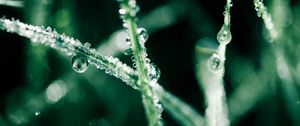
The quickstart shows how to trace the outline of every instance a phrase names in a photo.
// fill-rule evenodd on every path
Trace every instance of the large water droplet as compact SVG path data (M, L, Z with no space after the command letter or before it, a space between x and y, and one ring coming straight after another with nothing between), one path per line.
M152 64L149 64L148 72L148 76L151 81L157 81L160 77L161 71L160 70L155 64L151 63Z
M72 66L73 70L77 72L77 73L81 73L85 72L88 68L89 64L87 59L86 56L80 55L76 55L72 57L72 61L70 62L72 62Z
M219 55L215 53L209 58L209 59L207 63L208 67L208 69L214 72L217 72L218 71L223 67L221 59Z
M230 26L228 25L226 25L224 24L221 29L218 33L217 35L217 39L220 44L227 44L231 41L232 37L230 30Z
M147 29L142 28L138 28L137 31L137 32L139 36L140 41L144 43L146 42L149 36L146 30Z

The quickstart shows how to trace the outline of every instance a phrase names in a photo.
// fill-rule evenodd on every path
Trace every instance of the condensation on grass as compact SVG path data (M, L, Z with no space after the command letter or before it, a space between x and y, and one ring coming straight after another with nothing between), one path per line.
M35 44L42 44L61 51L66 55L71 56L78 55L78 54L86 56L89 64L96 66L96 68L104 70L107 74L112 75L123 80L127 84L135 89L139 89L130 78L136 75L136 72L125 64L119 61L120 60L111 56L104 56L97 51L86 44L83 45L80 41L70 37L64 34L61 35L56 32L56 30L53 30L49 27L46 28L38 26L29 25L13 19L11 20L4 18L0 18L0 29L5 30L8 32L20 34L18 35L28 38Z
M52 48L57 49L63 51L69 51L65 55L79 54L87 56L89 63L97 67L104 69L108 73L113 75L125 82L130 86L135 89L140 90L138 85L138 78L136 72L132 69L126 65L119 61L119 59L109 56L110 57L100 55L96 50L90 48L89 44L82 45L79 41L69 37L65 35L59 35L56 31L49 28L44 29L43 27L28 25L18 21L19 20L12 20L1 18L0 21L0 30L6 30L13 33L17 33L18 35L23 36L27 38L32 39L33 34L35 34L33 39L35 44L43 44ZM155 81L151 81L150 85L154 88L152 90L158 95L154 97L155 102L158 102L158 99L162 99L160 100L169 111L176 111L173 106L178 107L182 104L186 104L185 105L187 109L194 110L190 106L182 101L178 100L181 104L176 103L174 105L169 103L172 99L176 99L176 97L172 95L165 97L165 95L170 94L166 91ZM8 113L9 119L16 124L25 124L30 120L30 116L23 113L23 109L22 108L15 110ZM196 124L198 123L194 122L198 120L190 120L192 117L193 119L196 114L198 119L203 120L202 116L197 113L198 112L193 112L194 114L187 113L182 116L186 118L177 119L183 122L191 122ZM58 99L62 97L56 97L50 92L56 92L59 90L53 90L53 88L49 88L48 91L49 97L47 94L47 89L45 92L45 99L49 102L54 103ZM33 112L33 116L36 112L41 112L46 107L45 104L37 111ZM33 97L32 100L36 100L43 101L40 97ZM162 108L160 104L156 104L156 107L160 109L160 113L162 112ZM173 117L175 116L174 112L171 112ZM48 37L44 40L41 37ZM159 71L156 75L154 76L159 76ZM69 44L68 48L64 45ZM54 42L58 40L60 42Z
M133 56L132 57L133 67L135 67L137 71L139 81L138 82L141 90L144 106L149 123L149 125L154 126L158 126L162 125L161 118L161 114L163 110L159 102L159 98L154 90L157 90L157 86L154 85L158 79L160 75L159 69L153 65L152 66L151 59L147 58L147 54L145 44L149 36L146 29L137 26L137 19L136 15L139 10L139 6L137 5L135 0L125 0L120 2L120 6L119 13L122 20L124 29L127 31L129 36L126 39L127 42L130 42L130 48L131 46Z
M226 45L230 43L232 36L230 30L230 24L231 26L230 17L230 9L233 5L232 1L231 0L227 0L226 2L224 14L224 23L221 28L217 35L217 41L219 42L219 46L218 47L212 55L207 59L202 59L207 62L206 63L205 65L202 61L198 61L198 64L200 64L200 66L196 72L197 72L198 76L198 82L199 80L202 84L202 88L203 88L207 103L207 107L205 112L206 120L208 126L228 126L230 125L230 121L228 117L228 110L226 97L226 93L224 89L224 81L223 83L224 71L225 71L224 67L226 56Z
M265 27L267 30L269 34L266 34L270 36L264 36L271 42L272 42L278 38L278 31L276 29L272 20L272 18L268 11L266 6L263 4L263 0L253 0L255 8L255 9L257 12L257 16L262 18L264 22L265 26Z

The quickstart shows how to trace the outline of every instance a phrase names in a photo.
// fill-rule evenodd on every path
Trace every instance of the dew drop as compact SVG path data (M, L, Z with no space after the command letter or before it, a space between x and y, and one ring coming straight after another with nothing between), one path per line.
M35 111L35 116L41 115L40 114L40 112L38 110L36 113Z
M140 10L140 7L136 5L133 9L135 13L136 16L136 12L137 14Z
M152 63L150 65L149 63L148 73L149 71L148 76L151 81L156 81L160 78L161 72L159 68L157 67L158 66Z
M129 55L133 54L133 52L131 48L129 48L123 51L124 56L125 55Z
M263 16L262 15L258 10L257 15L259 17Z
M51 27L48 27L44 30L47 32L52 32L52 31Z
M132 63L133 61L135 64L135 60L136 62L135 56L131 56Z
M126 44L131 45L131 41L129 37L126 37L125 40Z
M146 42L149 36L146 30L147 29L142 28L138 28L137 31L137 32L139 36L140 41L144 43Z
M209 59L207 63L208 67L208 69L214 72L215 72L219 71L222 67L222 62L220 56L218 54L214 53Z
M123 54L127 55L131 55L133 52L131 46L131 42L129 37L126 37L125 40L126 45L128 45L128 48L123 51Z
M87 48L90 48L91 46L91 44L87 42L85 44L84 42L84 46Z
M224 24L221 29L218 33L217 35L217 39L220 44L227 44L231 41L232 37L230 30L230 26L228 25L226 25Z
M72 64L72 67L74 71L78 73L82 73L86 71L88 68L89 64L87 60L86 56L80 55L76 55L72 57L72 62L71 60Z
M123 27L127 29L128 27L128 25L125 21L123 24Z
M121 18L124 18L125 14L127 13L125 9L119 9L119 13Z

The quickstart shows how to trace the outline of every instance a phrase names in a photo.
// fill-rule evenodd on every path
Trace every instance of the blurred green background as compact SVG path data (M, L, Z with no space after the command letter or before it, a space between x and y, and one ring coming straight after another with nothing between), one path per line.
M142 126L147 125L140 94L117 79L92 66L83 74L75 73L71 67L71 58L65 56L60 52L45 46L32 44L29 40L1 30L0 35L1 44L0 48L2 72L0 88L0 126L26 125L31 126ZM231 11L232 23L231 29L233 38L227 49L225 80L225 87L227 94L230 116L233 125L280 126L299 125L300 120L298 111L300 107L300 56L298 52L300 48L300 2L296 0L289 1L286 9L288 13L282 15L275 13L274 18L285 18L287 22L283 34L284 38L280 43L292 74L293 83L286 90L285 83L280 80L276 71L275 58L271 51L271 46L264 36L265 32L262 20L256 14L252 0L246 1L233 1L233 7ZM223 23L223 14L225 1L197 0L139 0L140 12L138 13L139 25L146 28L150 35L146 45L149 58L161 69L161 76L159 82L165 89L171 92L192 106L204 116L205 100L196 80L195 69L199 43L209 42L209 44L216 45L216 36ZM64 33L78 39L82 42L90 42L92 47L102 50L104 54L114 55L131 66L130 57L118 52L109 52L106 45L113 40L116 31L122 30L122 23L118 14L118 3L113 0L24 0L24 7L15 7L0 5L0 16L17 19L25 23L54 28L60 33ZM165 125L172 126L180 125L165 111L162 116ZM272 12L279 8L272 8L273 0L264 0ZM124 40L117 40L124 43L125 37Z

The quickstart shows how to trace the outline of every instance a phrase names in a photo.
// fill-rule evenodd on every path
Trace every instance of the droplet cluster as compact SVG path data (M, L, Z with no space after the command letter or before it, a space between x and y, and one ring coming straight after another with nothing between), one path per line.
M221 28L217 35L217 40L220 44L218 48L215 53L213 53L209 59L208 58L207 65L208 69L213 72L217 72L221 71L224 66L225 59L225 55L226 45L230 43L232 39L232 35L230 29L230 9L233 5L232 1L231 0L227 0L227 2L225 6L225 10L223 14L224 14L224 23Z
M257 16L262 18L264 22L265 26L265 27L267 30L269 34L269 37L268 35L270 42L271 42L278 38L278 33L276 29L272 20L272 19L271 15L268 12L267 7L263 4L263 0L254 0L254 4L256 12L257 12Z
M141 85L141 81L139 81L139 84L143 90L143 97L144 102L148 102L147 99L151 99L152 104L155 108L157 119L161 119L162 108L160 103L159 102L159 98L155 92L155 90L158 90L156 85L155 85L160 76L160 71L158 67L152 63L151 63L149 58L147 58L146 47L145 49L145 44L148 39L149 36L145 28L135 26L137 25L136 21L137 21L136 15L139 10L139 8L137 5L135 0L127 0L122 1L119 1L121 6L120 5L121 9L119 11L120 17L123 21L123 26L128 33L128 37L125 38L126 45L127 44L128 44L130 48L123 53L128 55L133 54L132 58L131 59L133 63L133 67L136 68L139 73L139 79L144 80L144 84Z
M138 86L136 84L137 73L131 68L125 64L119 61L119 59L102 55L95 49L93 49L89 43L82 44L79 40L75 39L64 34L59 34L54 30L49 27L45 28L43 27L25 24L17 20L12 19L8 19L4 18L0 18L0 29L8 32L15 33L21 36L28 38L35 44L42 44L61 51L65 54L69 56L73 56L72 61L72 68L77 72L81 73L85 71L89 65L87 64L91 64L95 66L100 69L105 70L105 72L118 78L119 78L127 84L135 89L138 89Z
M141 27L138 27L135 32L138 36L138 41L141 48L141 59L136 59L135 55L131 56L131 59L133 63L133 67L137 68L136 60L144 61L144 62L148 76L148 79L152 81L156 81L158 80L160 76L160 72L158 67L152 63L151 63L149 58L147 58L146 47L145 49L145 44L149 37L149 35L146 29ZM128 46L131 47L123 52L125 55L129 55L133 54L133 44L130 37L131 37L129 31L127 22L128 18L134 19L135 21L136 17L136 14L139 10L139 8L135 0L129 0L127 1L118 1L121 2L129 2L126 4L122 4L121 9L119 9L120 18L123 20L123 25L126 30L128 33L128 37L125 38L125 41Z

